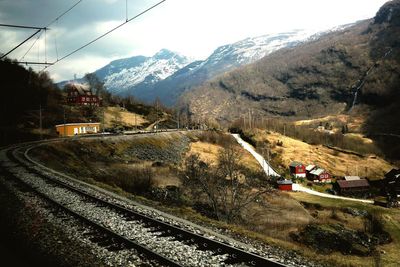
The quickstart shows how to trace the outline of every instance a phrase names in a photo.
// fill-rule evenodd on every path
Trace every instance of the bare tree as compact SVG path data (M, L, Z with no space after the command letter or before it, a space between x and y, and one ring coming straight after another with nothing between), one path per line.
M200 160L199 155L193 155L189 157L185 164L184 177L184 184L190 188L194 199L203 200L212 208L215 216L220 220L231 222L239 217L242 210L260 196L271 190L271 186L257 178L253 177L244 167L240 165L240 152L232 145L221 151L218 157L218 162L217 166L213 166Z

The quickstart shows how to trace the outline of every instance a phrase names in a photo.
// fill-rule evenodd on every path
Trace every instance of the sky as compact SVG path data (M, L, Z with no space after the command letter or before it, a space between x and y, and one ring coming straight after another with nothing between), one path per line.
M333 27L373 17L386 0L234 0L166 0L165 2L84 49L46 69L56 82L73 78L75 73L79 78L86 73L95 71L113 60L139 55L150 56L164 48L177 52L193 59L205 59L219 46L239 41L246 38L289 31L294 29L315 30L326 30ZM76 7L49 26L49 30L41 34L37 42L33 45L39 34L10 54L9 57L23 61L53 62L111 29L115 26L140 13L161 0L82 0ZM0 0L0 23L44 27L79 1L77 0ZM35 30L0 27L0 53L7 52L31 35ZM40 71L44 67L34 66L34 70ZM31 50L23 57L31 46Z

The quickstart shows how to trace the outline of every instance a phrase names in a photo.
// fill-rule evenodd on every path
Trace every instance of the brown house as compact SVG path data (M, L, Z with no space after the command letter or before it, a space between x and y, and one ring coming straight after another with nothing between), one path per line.
M367 180L365 179L360 179L356 180L337 180L337 181L334 186L337 191L342 194L345 193L365 192L369 191L370 186Z
M100 101L98 96L96 95L91 91L89 86L85 84L73 83L69 83L64 86L67 93L67 104L78 105L100 106Z

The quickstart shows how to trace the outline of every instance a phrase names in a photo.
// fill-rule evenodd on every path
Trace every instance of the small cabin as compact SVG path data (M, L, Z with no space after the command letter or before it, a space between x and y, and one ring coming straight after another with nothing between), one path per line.
M290 174L297 178L298 177L306 177L306 170L305 166L302 163L294 161L289 165Z
M292 191L292 187L293 183L291 180L287 179L281 179L283 180L279 180L277 181L278 187L278 189L282 191Z
M89 134L94 134L99 132L100 130L100 123L69 123L67 124L60 124L55 126L58 136L63 137L80 135Z
M69 83L64 86L67 93L67 104L78 105L100 106L100 101L98 96L94 94L93 93L89 86L90 85L85 84L73 83Z
M325 170L321 168L316 168L309 172L309 178L315 182L326 183L330 183L331 181L331 175Z

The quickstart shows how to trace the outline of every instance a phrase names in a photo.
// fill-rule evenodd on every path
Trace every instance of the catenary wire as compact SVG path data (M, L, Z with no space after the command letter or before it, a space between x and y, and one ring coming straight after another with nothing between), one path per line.
M48 23L46 27L40 29L45 29L51 25L55 22L58 22L58 20L70 11L80 3L84 0L79 0L72 6L49 23ZM27 50L22 58L23 59L30 51L36 43L37 42L39 38L37 38L28 50ZM58 60L58 55L57 58Z
M44 68L42 71L72 55L88 46L116 30L124 25L137 18L153 9L161 4L167 0L163 0L159 2L150 7L138 14L124 22L118 25L105 33L101 35L89 42L76 49L57 60L58 61L53 62L53 64L45 67Z

